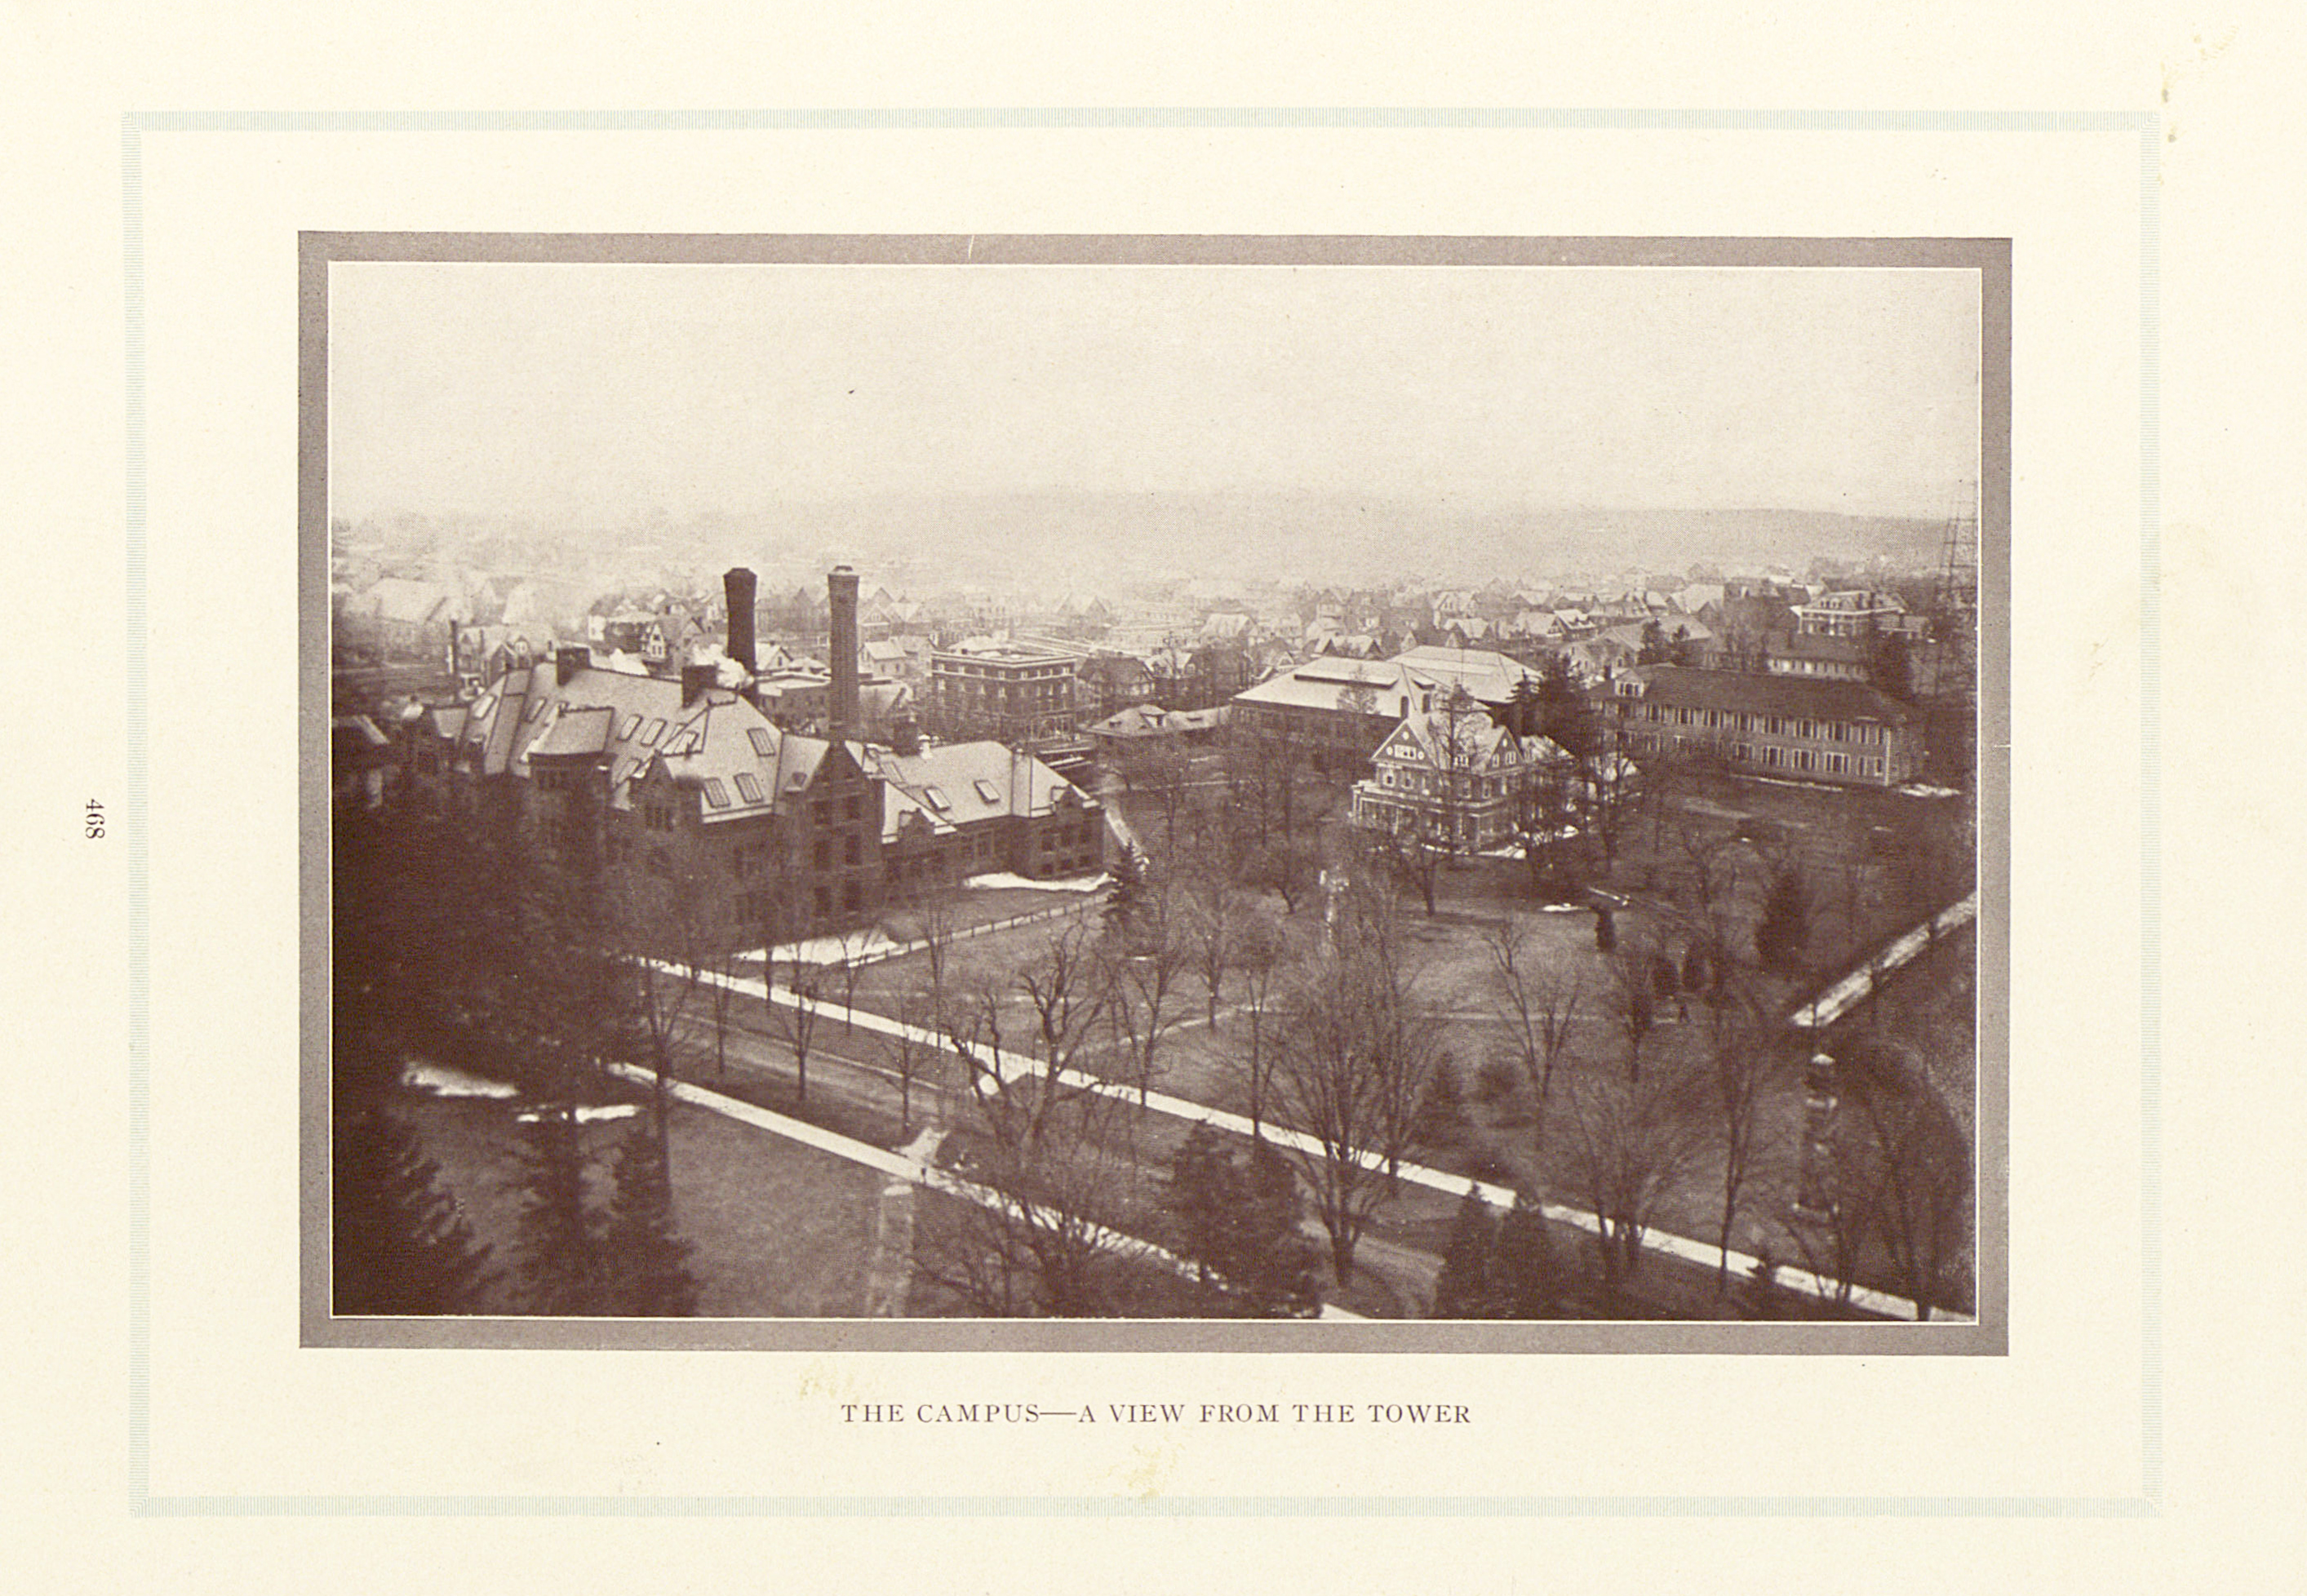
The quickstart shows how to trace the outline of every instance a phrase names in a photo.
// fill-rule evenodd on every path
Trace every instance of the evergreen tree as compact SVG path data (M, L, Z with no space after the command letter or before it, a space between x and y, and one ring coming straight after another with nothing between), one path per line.
M1889 696L1904 700L1912 698L1912 674L1909 651L1904 636L1897 632L1883 632L1876 635L1870 645L1869 674L1874 686Z
M1205 1123L1196 1123L1173 1156L1170 1189L1164 1203L1182 1256L1196 1265L1200 1282L1224 1309L1243 1317L1306 1317L1319 1312L1320 1301L1316 1274L1320 1250L1299 1229L1303 1201L1290 1165L1269 1143L1254 1144L1245 1163L1231 1154L1220 1133Z
M1420 1100L1412 1128L1412 1139L1430 1148L1441 1148L1455 1141L1465 1126L1462 1090L1455 1070L1445 1063L1437 1067Z
M489 1248L477 1241L458 1202L441 1186L436 1164L425 1154L414 1130L398 1115L372 1103L339 1114L332 1139L332 1257L334 1312L349 1315L433 1315L476 1312L495 1276Z
M616 1311L636 1317L688 1317L697 1313L699 1284L689 1266L693 1248L675 1231L670 1172L659 1126L639 1118L623 1137L617 1153L613 1205L609 1216L606 1242L612 1302Z
M1808 939L1810 905L1807 889L1797 867L1784 863L1775 870L1754 935L1757 959L1765 969L1786 974L1799 974L1803 948Z
M1641 631L1637 658L1638 665L1647 665L1670 664L1673 660L1673 647L1667 638L1660 623L1655 618L1644 622Z
M1321 1249L1301 1229L1304 1213L1303 1197L1290 1163L1274 1145L1259 1139L1250 1146L1246 1172L1248 1204L1247 1246L1239 1260L1237 1283L1248 1317L1313 1317L1320 1312L1321 1301L1317 1274Z
M1497 1225L1489 1271L1488 1317L1522 1319L1545 1318L1556 1314L1560 1280L1547 1224L1540 1206L1523 1193Z
M1505 704L1488 706L1488 715L1492 721L1516 737L1528 738L1546 734L1547 704L1539 682L1525 673L1515 682Z
M543 1104L525 1119L518 1167L521 1199L517 1244L525 1311L545 1315L593 1315L610 1309L605 1223L588 1192L589 1164L572 1104Z
M1575 759L1584 760L1598 753L1601 742L1597 716L1566 656L1557 654L1549 659L1539 683L1538 695L1542 703L1543 734Z
M1491 1295L1490 1266L1497 1241L1497 1221L1488 1203L1471 1186L1461 1202L1436 1283L1432 1317L1455 1319L1486 1317Z
M1133 932L1145 905L1148 891L1144 859L1134 846L1124 845L1110 864L1111 883L1106 897L1103 917L1110 931L1125 937Z

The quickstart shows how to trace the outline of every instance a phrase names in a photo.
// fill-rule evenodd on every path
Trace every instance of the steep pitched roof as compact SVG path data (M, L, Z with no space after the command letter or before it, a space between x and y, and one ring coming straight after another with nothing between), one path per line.
M1445 716L1431 714L1409 717L1379 746L1376 759L1418 764L1472 775L1568 759L1567 753L1544 736L1517 737L1483 713L1458 716L1454 727L1445 724ZM1448 751L1454 742L1456 753Z
M1065 793L1090 808L1097 804L1043 762L992 741L943 745L905 756L874 745L858 751L867 770L881 776L891 790L941 827L956 828L1007 816L1033 816L1050 813Z
M1647 666L1629 672L1625 680L1639 686L1642 698L1677 707L1724 709L1823 720L1906 725L1920 719L1917 710L1865 682L1821 678L1716 671L1671 666Z

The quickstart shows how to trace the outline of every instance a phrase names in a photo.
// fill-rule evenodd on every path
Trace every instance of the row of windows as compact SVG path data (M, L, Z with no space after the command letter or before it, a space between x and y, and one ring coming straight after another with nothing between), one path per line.
M1761 768L1840 776L1859 775L1881 780L1884 773L1885 760L1829 751L1782 747L1777 744L1751 744L1741 742L1727 744L1727 751L1734 760ZM1679 751L1692 747L1723 746L1680 737L1656 736L1629 739L1635 751Z
M1355 819L1361 824L1376 826L1398 834L1412 833L1436 838L1446 837L1454 829L1461 843L1479 845L1484 837L1483 815L1467 813L1453 818L1375 800L1364 793L1356 795ZM1498 827L1496 835L1504 835L1507 828Z
M1461 774L1451 778L1455 796L1465 799L1497 798L1508 795L1515 785L1526 785L1534 772L1525 772L1519 784L1513 778L1502 776L1468 777ZM1433 796L1441 792L1442 778L1430 772L1417 772L1387 767L1380 768L1380 780L1386 787Z
M1676 725L1825 741L1882 744L1887 741L1887 728L1882 725L1767 715L1730 710L1672 706L1643 701L1628 711L1630 718L1659 724Z

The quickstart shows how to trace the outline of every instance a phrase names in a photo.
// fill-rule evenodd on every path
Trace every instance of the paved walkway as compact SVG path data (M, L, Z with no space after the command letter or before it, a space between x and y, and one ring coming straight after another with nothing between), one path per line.
M874 1250L868 1274L865 1312L868 1317L905 1317L913 1270L914 1181L893 1177L882 1190L877 1215ZM931 1164L944 1131L926 1127L912 1143L899 1151L899 1156L924 1168Z
M1894 940L1882 950L1828 987L1789 1017L1791 1025L1803 1029L1823 1031L1868 995L1878 980L1910 961L1943 935L1977 918L1977 900L1975 892Z
M1022 1206L1009 1197L939 1169L929 1161L937 1145L927 1130L904 1151L893 1152L686 1082L673 1081L666 1087L675 1100L885 1173L909 1190L921 1186L1003 1213L1019 1213ZM1092 1226L1086 1234L1101 1248L1122 1252L1188 1279L1197 1276L1197 1266L1159 1246L1106 1226ZM880 1247L889 1235L877 1214L876 1256L867 1281L868 1315L889 1317L884 1309L896 1292L885 1283L877 1303L874 1274L895 1278L895 1259L884 1260ZM636 1084L655 1085L655 1073L634 1065L611 1065L612 1072ZM1363 1317L1325 1303L1319 1318L1359 1321ZM883 1210L886 1214L889 1188L885 1187Z
M1067 1086L1133 1103L1171 1117L1205 1122L1247 1137L1253 1132L1248 1117L1159 1092L1143 1094L1134 1085L1064 1070L1059 1079ZM1781 1264L1773 1278L1780 1286L1825 1301L1844 1301L1863 1310L1892 1317L1914 1317L1915 1309L1904 1299ZM1494 1208L1510 1208L1518 1197L1514 1188L1408 1163L1399 1163L1394 1172L1400 1180L1459 1197L1471 1189ZM860 1008L848 1019L853 1027L912 1039L947 1051L965 1051L951 1038ZM1721 1261L1719 1245L1654 1230L1645 1231L1642 1245L1651 1251L1712 1267ZM999 1051L974 1060L1000 1080L1025 1079L1046 1074L1046 1065L1028 1054ZM1586 1210L1550 1203L1540 1205L1547 1219L1590 1233L1599 1233L1600 1223ZM1258 1131L1267 1139L1302 1152L1321 1154L1322 1144L1313 1137L1265 1122ZM828 1017L840 1012L838 1005L802 999L779 988L768 999L787 1008L810 1007ZM708 973L703 977L758 998L764 995L759 982ZM1758 1267L1756 1257L1734 1249L1728 1256L1729 1269L1744 1274ZM1383 1169L1386 1162L1379 1154L1359 1149L1353 1155L1364 1169Z

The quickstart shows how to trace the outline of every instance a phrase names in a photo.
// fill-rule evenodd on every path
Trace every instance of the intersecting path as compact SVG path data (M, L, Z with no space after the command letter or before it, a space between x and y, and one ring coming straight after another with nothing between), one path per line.
M780 987L765 994L778 1006L845 1017L852 1026L969 1057L1001 1082L1044 1076L1049 1068L1042 1060L1022 1053L965 1049L950 1037L865 1009L844 1010L840 1005L805 999ZM1135 1103L1145 1110L1249 1137L1254 1129L1248 1117L1165 1094L1066 1070L1058 1078L1068 1087ZM1914 1317L1915 1309L1906 1299L1780 1264L1771 1278L1780 1286L1822 1300L1839 1301L1888 1317ZM1405 1162L1396 1162L1392 1171L1399 1180L1454 1196L1474 1192L1494 1208L1510 1208L1518 1199L1514 1188ZM1711 1268L1721 1262L1720 1246L1652 1229L1642 1233L1646 1250ZM1325 1150L1319 1138L1270 1123L1261 1123L1255 1131L1268 1140L1316 1156ZM1591 1212L1548 1202L1539 1206L1547 1220L1590 1233L1599 1233L1599 1223ZM706 972L699 978L753 997L764 997L764 984L758 980ZM881 1149L870 1148L877 1156L924 1172L916 1178L946 1190L952 1177ZM1727 1261L1732 1270L1749 1274L1760 1266L1754 1256L1732 1249ZM1351 1155L1365 1169L1386 1168L1388 1163L1380 1154L1357 1149ZM1008 1200L985 1191L970 1199L997 1206ZM676 965L657 965L666 974L685 977L690 973ZM1165 1252L1161 1257L1172 1267L1190 1268ZM1115 1244L1145 1245L1117 1235ZM804 1126L819 1137L833 1134ZM676 1094L694 1090L676 1085Z
M665 1088L675 1100L884 1173L909 1191L922 1185L941 1193L1008 1214L1025 1211L1015 1199L937 1167L932 1162L938 1137L927 1130L904 1151L893 1152L686 1082L670 1081ZM869 1269L867 1317L896 1317L902 1314L904 1291L888 1214L891 1188L886 1188L877 1217L875 1257ZM1188 1279L1197 1275L1196 1266L1162 1248L1106 1226L1090 1226L1085 1232L1095 1246L1109 1250L1124 1251ZM655 1073L634 1064L612 1064L612 1072L638 1085L655 1085ZM1317 1317L1333 1320L1359 1320L1364 1317L1326 1303ZM905 1223L909 1257L911 1221L909 1203Z

